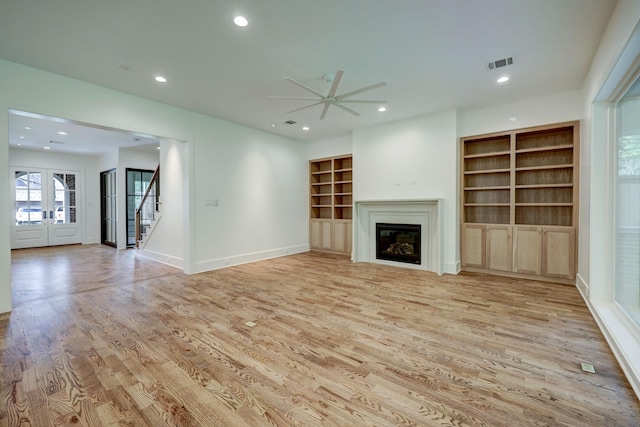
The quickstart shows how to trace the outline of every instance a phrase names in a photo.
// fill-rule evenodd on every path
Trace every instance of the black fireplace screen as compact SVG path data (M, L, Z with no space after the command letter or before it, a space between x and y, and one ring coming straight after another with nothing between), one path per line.
M415 264L421 264L421 225L409 224L400 224L376 223L376 259L396 261Z

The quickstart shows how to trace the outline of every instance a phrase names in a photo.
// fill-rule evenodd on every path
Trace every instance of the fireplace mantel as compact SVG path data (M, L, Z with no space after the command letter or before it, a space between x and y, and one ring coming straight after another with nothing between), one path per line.
M443 273L442 256L443 231L442 222L442 199L409 199L407 200L356 200L354 204L355 210L353 218L354 237L353 252L353 262L369 262L432 271L440 275ZM392 223L420 224L422 228L422 243L423 253L422 264L418 265L376 259L375 252L375 228L377 222Z

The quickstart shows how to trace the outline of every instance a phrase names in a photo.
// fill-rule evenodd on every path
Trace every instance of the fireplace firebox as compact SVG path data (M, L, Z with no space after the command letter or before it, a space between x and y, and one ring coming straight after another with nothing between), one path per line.
M376 223L376 259L409 263L414 264L421 264L421 225L409 224Z

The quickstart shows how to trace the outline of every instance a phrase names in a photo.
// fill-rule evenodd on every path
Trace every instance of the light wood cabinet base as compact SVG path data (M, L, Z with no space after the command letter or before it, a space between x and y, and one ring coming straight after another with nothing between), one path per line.
M310 248L317 251L350 254L352 250L352 220L328 220L312 219L310 222Z
M518 226L483 224L464 224L462 228L462 271L468 271L504 275L565 283L575 283L576 236L574 227L548 226Z

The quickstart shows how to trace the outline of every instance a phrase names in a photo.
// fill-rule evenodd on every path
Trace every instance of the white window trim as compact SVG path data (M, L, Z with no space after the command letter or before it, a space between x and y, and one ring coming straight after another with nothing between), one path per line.
M578 287L592 314L637 396L640 398L640 329L615 300L615 232L614 228L616 221L615 198L615 162L617 153L616 134L616 104L640 74L640 28L637 27L619 58L592 107L592 117L589 170L590 168L589 249L589 284L579 278Z

